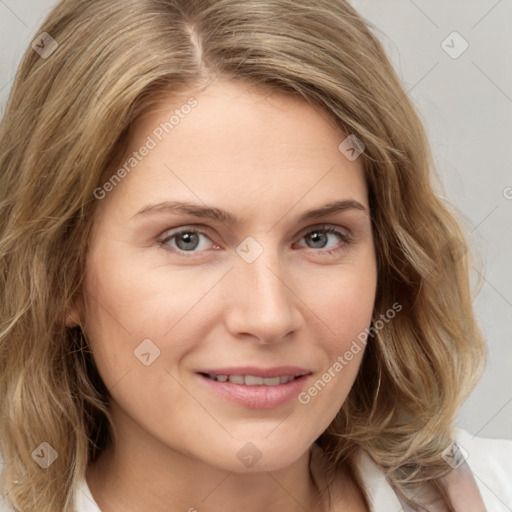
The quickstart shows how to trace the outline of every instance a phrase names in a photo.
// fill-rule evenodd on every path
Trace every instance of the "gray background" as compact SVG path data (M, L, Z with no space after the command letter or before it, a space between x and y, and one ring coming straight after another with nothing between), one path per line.
M511 326L512 320L512 244L510 234L512 215L512 76L510 62L512 39L509 28L512 17L512 1L503 0L351 0L357 10L376 25L376 34L383 43L411 98L417 106L430 138L434 155L445 189L441 194L465 216L472 247L477 250L485 267L485 282L475 300L475 309L489 345L490 361L485 374L461 410L456 424L477 436L512 439L512 379L509 372L512 360ZM38 34L38 27L55 2L50 0L0 0L0 111L1 115L18 64L25 49ZM440 44L455 30L469 43L468 49L457 58L450 57ZM461 48L459 39L448 38L452 53ZM472 269L474 281L478 276L477 270Z

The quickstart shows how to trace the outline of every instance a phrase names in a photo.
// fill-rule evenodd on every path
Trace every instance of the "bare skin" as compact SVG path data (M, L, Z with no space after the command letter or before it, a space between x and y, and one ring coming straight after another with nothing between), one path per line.
M348 160L337 147L347 137L321 112L301 100L216 79L206 90L166 99L136 123L130 141L130 153L137 151L152 137L156 143L128 174L100 200L86 271L84 301L78 301L69 322L82 322L100 373L112 397L111 412L118 440L85 473L91 492L103 512L175 511L312 511L318 504L315 481L309 469L310 447L331 422L350 391L361 362L364 345L336 373L332 367L370 323L378 278L362 159ZM267 369L288 366L304 369L300 401L297 395L271 407L238 402L217 393L200 370L245 366ZM145 208L168 201L185 201L226 210L238 218L238 224L160 208ZM335 510L365 511L360 491L343 470L336 478ZM155 129L193 95L198 104L158 141ZM346 201L341 210L302 220L301 215L335 201ZM316 393L307 391L330 369L330 377ZM144 352L147 365L135 354ZM251 263L244 256L259 254Z

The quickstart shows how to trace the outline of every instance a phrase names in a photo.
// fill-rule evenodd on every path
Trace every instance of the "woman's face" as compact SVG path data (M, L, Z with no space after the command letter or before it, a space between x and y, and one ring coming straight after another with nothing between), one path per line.
M99 372L110 392L113 419L123 436L145 444L148 457L180 454L229 471L257 471L284 468L298 459L328 426L344 402L356 376L364 351L361 335L370 324L376 289L376 263L362 159L337 148L347 137L328 122L327 116L303 101L279 94L266 94L218 79L202 93L169 98L139 120L134 128L124 171L119 171L109 184L94 192L99 201L85 279L85 302L79 302L75 314L83 323ZM328 207L339 202L337 210Z

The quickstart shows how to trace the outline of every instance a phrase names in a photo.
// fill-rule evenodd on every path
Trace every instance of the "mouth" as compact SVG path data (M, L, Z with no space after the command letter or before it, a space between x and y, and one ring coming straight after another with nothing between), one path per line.
M303 368L289 367L277 367L268 369L252 367L245 367L201 370L196 373L207 386L207 388L218 396L249 408L264 409L275 408L288 402L300 393L312 371Z

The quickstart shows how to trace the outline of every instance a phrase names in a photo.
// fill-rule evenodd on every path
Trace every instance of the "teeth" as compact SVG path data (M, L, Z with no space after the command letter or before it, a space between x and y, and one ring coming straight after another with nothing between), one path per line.
M220 375L208 374L209 378L216 380L220 382L226 382L228 381L237 384L242 384L250 386L263 385L270 386L274 386L288 383L296 378L293 376L279 376L271 378L265 378L249 375L244 376L240 375Z
M264 385L264 381L268 380L261 377L257 377L248 375L243 378L243 381L246 386L247 385L251 386L256 385Z

